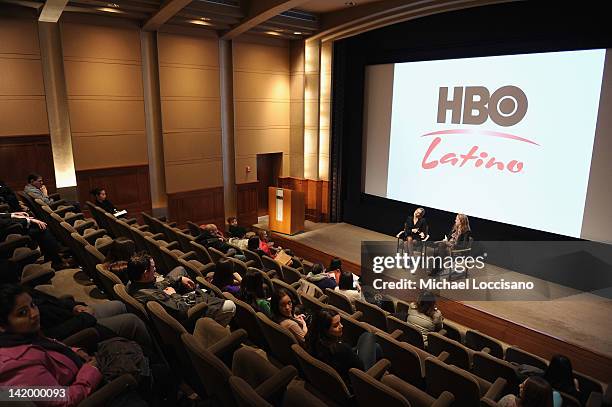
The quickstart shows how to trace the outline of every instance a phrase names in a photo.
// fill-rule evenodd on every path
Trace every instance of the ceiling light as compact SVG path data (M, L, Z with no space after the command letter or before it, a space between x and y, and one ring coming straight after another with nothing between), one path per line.
M195 20L187 20L187 22L194 24L200 25L209 26L212 24L206 21L201 20L197 20L193 19Z
M207 17L200 17L200 20L205 21L210 21L211 19Z
M115 8L103 7L99 7L101 8L97 8L97 10L105 12L114 13L122 13L124 12Z
M282 35L278 32L274 31L267 31L266 33L270 35L278 36Z
M118 8L119 8L119 5L116 3L107 3L107 7Z
M292 33L295 35L301 35L304 33L300 32L297 31Z
M345 4L345 6L347 6L351 7L356 5L357 4L353 1L347 1L343 4Z

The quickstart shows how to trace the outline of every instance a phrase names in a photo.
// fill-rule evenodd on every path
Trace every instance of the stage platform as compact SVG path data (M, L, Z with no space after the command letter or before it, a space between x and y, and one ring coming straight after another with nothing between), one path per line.
M537 286L545 286L548 293L554 292L557 299L543 301L535 297L529 301L510 300L506 301L470 301L454 299L451 292L440 292L440 296L453 300L440 306L447 317L467 326L472 327L537 354L546 355L556 349L561 353L572 353L576 362L581 365L578 369L602 379L612 377L612 325L609 320L612 313L612 300L576 290L487 264L485 273L477 277L485 279L502 275L506 281L529 280L537 282ZM345 269L359 274L362 241L383 241L396 242L395 237L386 235L345 223L316 223L305 221L305 232L290 236L273 233L273 239L282 246L291 248L299 255L327 264L333 256L341 258ZM267 228L267 217L261 217L256 227ZM542 340L550 346L550 350L538 345ZM600 364L594 368L593 363Z

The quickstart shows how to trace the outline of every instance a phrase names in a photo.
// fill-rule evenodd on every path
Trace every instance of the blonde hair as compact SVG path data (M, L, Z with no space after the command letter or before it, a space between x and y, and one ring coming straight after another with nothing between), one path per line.
M459 237L459 236L468 231L471 231L468 218L467 215L458 212L457 217L459 220L459 222L454 224L453 227L452 233L455 238Z
M423 217L425 213L425 209L421 207L420 207L415 210L415 214L419 213L418 214L418 218L422 218Z

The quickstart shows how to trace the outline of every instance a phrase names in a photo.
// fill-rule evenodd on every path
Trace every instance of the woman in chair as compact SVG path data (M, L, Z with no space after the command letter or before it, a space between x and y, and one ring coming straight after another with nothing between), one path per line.
M417 208L414 212L412 216L407 219L404 226L404 230L402 235L400 235L404 240L405 248L411 258L413 255L414 241L422 241L428 236L428 226L424 216L425 212L424 208Z
M272 319L282 327L288 329L299 343L303 346L308 331L308 327L303 314L295 315L294 307L295 301L290 293L283 288L281 288L274 291L271 300L271 305Z
M468 216L459 212L456 216L454 224L449 237L445 236L443 241L438 242L438 249L441 256L449 256L452 250L458 250L467 248L471 238L471 231Z

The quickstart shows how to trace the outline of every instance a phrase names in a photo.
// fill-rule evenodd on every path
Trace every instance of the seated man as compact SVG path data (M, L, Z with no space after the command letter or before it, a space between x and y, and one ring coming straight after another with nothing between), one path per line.
M234 315L236 308L233 302L219 298L200 289L196 289L196 284L191 280L183 267L177 267L165 276L164 280L156 281L155 272L155 263L152 257L145 253L137 253L129 259L127 271L130 281L127 287L128 293L141 303L145 304L149 301L156 301L165 308L168 313L182 323L188 320L188 311L192 306L204 302L207 306L204 316L214 319L220 324L224 326L228 325Z
M60 246L56 239L47 229L46 223L34 218L23 212L15 212L13 213L0 213L0 241L6 237L5 229L14 224L19 224L22 228L22 234L28 236L38 243L46 261L51 261L54 269L58 270L66 268L71 265L66 262L59 256ZM15 233L15 231L11 231L7 233Z
M81 302L77 302L70 298L58 298L35 289L30 289L28 291L39 310L41 328L45 336L62 341L66 338L86 328L94 327L98 332L102 340L117 336L121 336L139 343L145 352L152 352L152 342L144 322L135 315L128 312L124 304L119 301L108 301L100 302L90 306Z
M34 199L41 199L45 204L50 205L54 200L48 197L48 192L41 175L33 173L28 176L27 182L28 182L24 188L24 192L30 196Z
M195 241L208 248L211 247L227 255L232 248L225 240L222 234L218 229L216 225L212 224L209 224L201 226L202 231L200 235L196 237Z
M246 228L242 227L238 225L238 222L236 217L229 217L227 220L229 227L229 233L230 237L241 239L243 239L247 231Z

